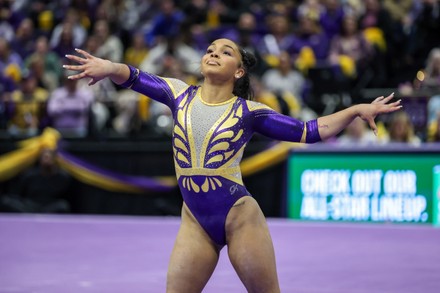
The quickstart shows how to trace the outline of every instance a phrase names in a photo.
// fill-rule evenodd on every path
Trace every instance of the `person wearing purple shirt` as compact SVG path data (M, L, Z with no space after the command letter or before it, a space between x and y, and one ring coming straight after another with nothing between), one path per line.
M328 53L330 41L327 35L322 32L319 21L307 16L301 16L299 19L299 26L298 30L294 35L293 41L289 51L295 58L300 53L302 49L308 47L312 49L316 59L318 63L325 63Z
M324 10L319 17L319 22L323 30L327 36L330 41L333 37L333 36L339 33L345 14L345 12L340 0L324 0L323 3Z
M146 95L168 106L173 114L174 124L172 139L177 180L183 197L182 220L170 261L168 271L166 292L201 292L210 278L218 262L221 249L228 245L229 259L248 292L280 292L273 246L266 220L257 202L247 190L242 180L240 162L246 145L254 133L260 133L273 139L309 143L327 139L336 135L358 116L366 120L373 129L377 129L374 120L377 114L393 112L401 108L400 101L390 102L394 95L378 98L370 104L359 104L330 115L304 122L276 112L265 105L252 101L249 70L255 63L255 57L228 39L218 39L211 43L201 61L201 69L204 79L201 85L189 85L178 79L161 77L141 71L134 67L98 58L82 50L76 50L81 56L71 55L65 56L79 65L63 65L68 69L79 72L68 77L73 80L89 77L91 85L106 77L120 85Z
M86 87L78 87L76 80L64 78L64 82L62 86L54 90L50 96L47 108L48 114L52 122L52 126L59 131L63 137L81 138L86 136L88 134L89 120L89 115L91 115L91 106L94 100L94 95L92 90Z

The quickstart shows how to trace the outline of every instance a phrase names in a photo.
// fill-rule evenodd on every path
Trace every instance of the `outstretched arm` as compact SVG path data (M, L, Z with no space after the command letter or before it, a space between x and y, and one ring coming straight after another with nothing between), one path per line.
M392 94L386 97L381 96L377 98L370 104L359 104L329 115L318 118L319 133L322 140L325 140L334 136L341 132L349 124L357 117L359 117L368 123L371 129L377 134L377 127L374 120L377 115L394 112L395 111L401 109L400 100L391 103L387 103L394 97L394 92Z
M121 84L128 80L130 76L130 70L128 66L124 64L120 63L115 63L108 60L102 59L94 56L83 50L79 49L74 49L83 57L72 55L66 55L66 59L67 58L79 64L80 65L63 65L63 67L70 70L79 71L79 73L72 75L67 78L71 79L76 80L84 78L90 78L89 85L92 85L101 80L108 77L116 84Z

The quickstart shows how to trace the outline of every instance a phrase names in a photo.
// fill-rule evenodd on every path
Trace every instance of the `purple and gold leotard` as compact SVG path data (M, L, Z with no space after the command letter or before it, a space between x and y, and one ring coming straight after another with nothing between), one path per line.
M141 72L130 66L131 76L123 85L165 104L171 109L174 121L172 138L175 166L178 183L185 203L197 220L214 242L220 245L226 245L225 223L228 212L237 200L244 196L250 195L243 183L239 166L243 153L244 148L253 134L257 132L274 139L287 141L312 143L320 140L316 119L305 123L288 116L281 115L263 104L236 97L219 104L208 104L201 99L199 86L191 86L179 80L170 78L164 78Z

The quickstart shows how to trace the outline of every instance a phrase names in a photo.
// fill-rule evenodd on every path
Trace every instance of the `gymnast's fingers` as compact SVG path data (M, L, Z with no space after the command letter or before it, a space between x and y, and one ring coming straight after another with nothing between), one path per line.
M68 76L67 78L70 80L77 80L87 77L87 74L84 72L82 72L80 73Z
M94 58L94 56L87 52L81 49L75 48L75 51L81 54L88 59L93 58Z
M394 93L392 93L381 101L385 104L389 102L393 97L394 99Z
M63 69L64 68L69 70L80 71L84 69L82 65L63 65Z
M66 54L65 57L80 64L84 64L87 60L78 56L69 54Z

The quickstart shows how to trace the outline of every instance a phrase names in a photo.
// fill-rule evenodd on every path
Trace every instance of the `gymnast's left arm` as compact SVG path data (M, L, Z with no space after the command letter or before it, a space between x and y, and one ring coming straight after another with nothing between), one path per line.
M337 135L357 117L361 118L368 123L376 135L377 133L377 127L374 120L378 114L390 113L401 109L400 100L393 102L389 102L394 96L392 94L386 97L381 96L377 98L370 104L358 104L329 115L305 122L299 120L291 117L280 114L267 107L261 107L257 110L254 110L254 118L253 129L257 132L274 139L294 142L313 143L330 138Z
M253 121L253 130L256 132L273 139L292 142L313 143L317 142L321 140L318 128L318 122L316 119L305 122L299 120L289 116L281 114L267 107L260 107L257 109L252 111L254 120Z
M375 121L376 116L381 114L394 112L402 108L401 100L390 102L394 96L394 92L387 97L381 96L377 98L370 104L358 104L332 114L318 118L317 122L320 136L323 141L338 134L356 118L359 117L368 123L376 136L377 134L377 127Z

